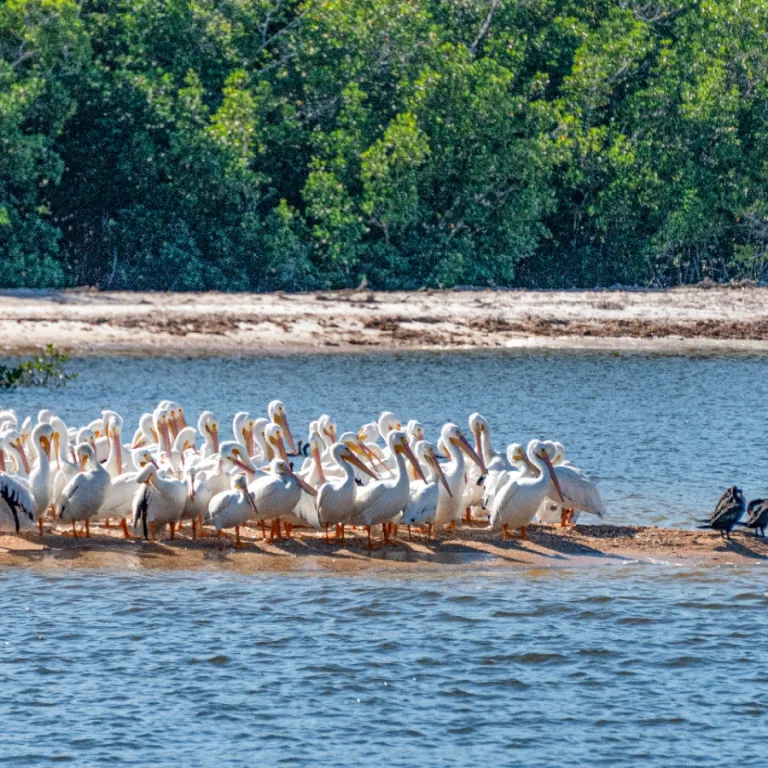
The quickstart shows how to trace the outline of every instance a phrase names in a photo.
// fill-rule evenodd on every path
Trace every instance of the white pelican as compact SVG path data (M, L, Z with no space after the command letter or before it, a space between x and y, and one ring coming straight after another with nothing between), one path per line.
M9 472L7 451L8 447L6 432L5 427L0 427L0 472Z
M357 485L353 466L374 479L378 479L354 454L348 445L343 442L339 442L330 449L331 456L343 473L343 477L339 479L334 478L322 484L317 490L316 506L319 524L325 528L326 541L328 541L328 531L329 525L336 525L336 539L344 540L344 525L355 515L355 502ZM349 437L354 438L351 432Z
M35 502L29 491L15 479L4 472L0 472L0 532L13 531L18 535L22 529L35 527Z
M547 495L553 493L562 501L562 494L555 471L543 442L539 440L534 440L529 443L527 453L529 461L538 471L538 477L511 475L509 481L497 492L492 504L491 511L490 529L502 527L504 541L508 536L508 527L519 528L521 532L521 539L526 540L527 526L534 518L542 502ZM554 486L554 492L549 489Z
M139 420L139 426L135 433L130 447L134 449L155 445L159 443L159 436L154 427L153 413L144 413Z
M113 411L103 411L103 421L105 434L109 443L109 454L104 466L111 478L119 477L125 470L122 454L122 435L123 419L119 414Z
M309 454L298 473L307 484L314 488L318 488L329 480L325 472L333 471L333 478L336 479L336 467L323 463L322 455L329 452L324 450L325 442L317 430L312 430L306 444ZM301 522L306 523L317 530L322 528L314 497L302 491L299 501L291 514ZM344 476L343 470L339 469L339 478Z
M258 514L252 497L248 490L246 478L242 475L238 475L233 482L233 489L215 495L210 501L205 518L205 522L214 526L217 532L217 537L221 539L222 530L234 527L236 535L235 547L240 548L245 547L240 538L240 527Z
M365 525L367 530L369 547L372 547L371 536L371 526L383 524L385 541L389 540L389 522L396 523L409 501L409 480L405 462L406 458L410 461L418 476L425 481L425 477L418 461L411 450L406 436L401 430L391 430L387 437L387 447L395 462L395 478L379 480L359 489L355 504L356 513L351 523Z
M18 425L18 419L14 409L5 409L0 411L0 429L10 426L11 428L16 429Z
M272 461L268 473L249 484L248 489L258 512L257 519L262 522L268 520L273 520L271 539L275 537L275 527L277 527L277 535L280 536L280 518L291 514L300 500L302 490L310 495L315 496L317 492L300 477L294 473L288 462L282 459L276 459Z
M563 498L562 502L556 498L548 497L549 504L544 504L538 515L539 519L543 522L551 523L559 521L563 527L569 523L576 523L581 511L603 518L607 512L597 486L582 470L565 460L565 451L561 443L547 441L544 445L555 469L555 474L559 482Z
M94 455L96 456L97 450L95 433L87 426L77 430L74 442L75 446L84 443L88 443L94 451Z
M202 528L202 518L208 507L213 495L206 482L207 478L206 472L197 472L195 465L187 468L187 495L184 508L182 512L179 524L180 530L184 520L191 520L193 540L197 537L197 526L199 521Z
M436 453L432 445L423 440L417 442L414 451L422 466L426 468L427 477L425 482L418 480L411 482L409 493L410 499L404 511L401 523L408 526L409 540L411 536L411 526L427 527L427 538L430 538L437 510L440 492L438 481L442 484L446 492L451 495L450 487L441 467Z
M172 439L170 433L168 412L159 406L153 413L153 419L154 431L158 434L159 440L158 442L159 450L165 452L169 458L172 454Z
M35 515L41 536L43 533L43 520L51 501L51 488L52 484L50 460L50 453L54 432L53 426L46 423L37 424L32 433L32 442L37 450L37 462L29 475L29 487L35 502Z
M270 419L276 424L281 427L290 447L291 453L296 453L296 447L292 433L288 424L285 406L280 400L272 400L268 406L268 414Z
M220 424L212 412L208 411L204 411L200 416L198 420L198 431L203 438L205 442L201 452L203 458L207 458L219 452L219 430Z
M107 521L111 518L116 517L120 519L120 526L125 538L134 538L128 529L127 518L132 512L132 502L137 490L136 485L138 474L144 466L156 462L148 449L144 448L133 451L132 462L138 468L135 472L124 473L111 479L110 488L100 510L91 518L95 520L102 520Z
M23 478L28 478L31 471L31 467L24 444L26 441L26 434L16 430L10 430L5 433L6 443L9 452L13 457L17 466L17 470L16 474Z
M241 444L245 450L246 455L250 458L253 454L253 446L255 420L248 412L238 412L233 419L233 434L235 441Z
M445 489L441 489L435 523L436 527L441 528L449 524L455 535L456 524L461 518L463 497L466 483L466 464L463 456L468 455L484 474L485 467L481 459L470 445L466 438L455 424L449 423L443 426L441 433L441 440L450 458L450 462L442 467L450 490L450 496Z
M484 484L483 495L483 505L486 510L490 509L495 495L509 480L511 476L526 475L536 478L538 471L530 462L521 443L511 443L506 450L506 467L490 470Z
M361 447L375 471L381 469L386 472L392 473L391 469L385 462L385 455L377 442L381 435L378 425L373 421L364 425L359 429L357 435Z
M271 448L266 444L266 431L272 422L265 418L257 418L254 422L253 432L254 452L252 455L254 461L262 462L267 464L275 458L274 453Z
M184 416L182 406L174 402L169 402L167 408L169 415L169 424L173 438L175 439L181 430L187 427L187 424Z
M161 476L155 465L150 463L137 474L136 482L141 486L135 494L133 500L133 521L134 536L139 532L146 538L156 541L157 529L166 525L170 525L170 539L175 539L175 529L183 511L187 497L187 489L185 483L175 478Z
M77 455L80 471L63 489L57 503L58 513L60 521L72 521L73 537L77 537L75 521L85 521L85 536L90 537L90 519L98 513L106 498L110 488L111 480L110 475L96 459L93 449L87 444L81 444L77 449ZM86 467L89 462L92 468L88 471Z
M482 506L484 487L484 482L487 478L487 472L491 469L503 469L506 464L493 448L491 440L490 426L487 420L480 414L476 412L471 414L468 420L470 429L475 439L475 452L482 460L487 471L482 472L477 464L470 465L467 470L467 479L462 502L465 512L465 522L472 522L472 508Z
M193 455L197 453L196 444L197 432L194 427L187 426L182 428L177 432L172 449L171 462L173 466L183 468L188 458L188 452Z
M377 426L380 436L386 441L390 432L402 430L401 422L395 414L389 411L383 411L380 415L377 421Z

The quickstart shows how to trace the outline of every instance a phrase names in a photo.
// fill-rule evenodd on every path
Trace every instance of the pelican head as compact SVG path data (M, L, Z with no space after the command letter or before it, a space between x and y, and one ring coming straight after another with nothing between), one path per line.
M96 456L94 450L89 443L82 443L76 447L76 456L80 472L84 472L88 462L90 462L95 465L96 463Z
M219 432L220 424L212 412L208 411L204 411L200 416L198 420L198 431L202 436L210 436L214 454L219 451Z
M268 412L270 420L282 428L284 436L287 441L292 453L296 453L296 445L288 423L285 406L280 400L272 400L268 406Z
M132 451L133 464L139 469L151 463L156 464L154 457L147 449L137 449Z
M157 471L157 466L153 463L149 463L143 467L137 475L136 480L137 484L144 484L149 485L152 479L155 475Z
M424 441L424 429L420 422L416 420L410 420L406 427L406 432L412 442Z
M536 440L532 440L528 447L528 453L543 462L548 471L550 479L557 493L561 503L565 501L561 487L553 466L549 451L555 449L544 441Z
M317 491L299 476L293 470L288 461L281 459L274 459L270 466L270 471L277 476L286 480L293 480L307 493L311 496L317 496Z
M362 425L357 433L360 440L364 442L377 442L381 435L377 423L373 422Z
M404 432L398 430L394 430L389 433L387 440L390 451L405 456L412 466L417 475L422 481L426 481L423 471L409 444L408 439Z
M227 441L221 444L220 457L222 462L228 461L236 467L252 474L256 473L256 468L252 463L249 457L245 455L245 452L242 445L235 441Z
M77 431L75 442L76 444L87 443L95 450L96 442L96 433L89 427L84 427Z
M389 411L385 411L380 414L377 423L378 431L385 440L389 433L396 430L398 431L402 429L400 421L395 414Z
M487 471L482 459L469 443L457 425L449 423L443 426L441 434L441 438L446 448L450 445L455 446L475 462L483 473Z
M32 431L32 439L33 443L40 453L45 453L46 457L50 457L50 452L55 432L54 428L48 423L38 423Z
M415 453L420 460L430 465L434 470L438 479L442 484L450 497L453 496L447 480L440 464L436 450L429 442L422 440L416 444Z
M362 451L358 440L355 434L351 432L345 432L332 448L332 454L338 465L343 461L357 468L374 479L378 479L377 475L369 469L358 456L358 454L366 455Z
M38 423L51 423L52 419L53 419L54 415L49 409L41 409L38 413Z
M489 422L479 413L476 412L471 414L468 421L470 429L475 439L475 449L478 454L481 455L482 449L482 435L489 430Z

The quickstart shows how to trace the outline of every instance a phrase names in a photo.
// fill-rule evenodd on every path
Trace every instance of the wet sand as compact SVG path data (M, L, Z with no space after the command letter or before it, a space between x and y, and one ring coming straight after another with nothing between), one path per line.
M192 540L185 531L172 542L166 537L156 543L141 540L129 541L122 538L119 529L93 527L90 540L48 532L41 538L35 533L26 533L21 537L0 534L0 568L19 566L45 569L78 568L178 570L219 569L248 573L322 571L350 574L374 568L432 570L439 568L534 568L593 567L600 564L623 564L636 561L649 563L739 565L768 561L768 541L740 531L733 533L729 542L713 531L603 525L580 525L570 528L537 525L529 526L527 542L514 538L502 542L501 534L487 530L483 524L460 527L455 540L449 531L441 532L437 541L428 542L415 528L410 542L406 528L400 527L397 542L383 543L379 532L373 551L368 549L364 530L348 531L345 544L326 541L323 533L295 528L292 539L264 540L258 528L243 528L244 549L235 549L228 540L221 549L215 538Z
M689 287L667 291L440 291L396 292L346 291L297 294L150 293L74 290L53 292L20 290L0 292L0 354L23 354L49 343L77 355L199 356L338 351L532 348L673 351L721 350L768 351L768 287Z

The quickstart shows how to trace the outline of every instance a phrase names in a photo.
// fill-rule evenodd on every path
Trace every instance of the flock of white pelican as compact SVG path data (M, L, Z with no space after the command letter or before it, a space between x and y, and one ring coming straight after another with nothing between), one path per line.
M449 528L455 533L458 523L484 522L507 538L512 528L524 539L530 522L573 524L583 511L603 518L605 510L597 487L584 472L566 460L562 443L532 439L526 447L513 442L502 455L494 449L489 422L476 412L468 419L474 446L455 423L444 424L435 445L427 441L421 423L411 420L405 425L391 412L382 412L377 421L338 435L335 422L326 414L309 424L308 440L295 442L282 401L271 401L263 418L239 411L233 419L231 440L221 440L219 421L210 410L201 413L196 428L188 424L182 406L166 400L142 416L130 443L123 443L123 417L110 409L82 428L67 426L60 417L46 409L20 423L14 411L0 411L0 531L18 533L35 527L42 537L47 529L88 537L94 522L106 527L118 521L124 537L154 539L167 528L171 539L188 524L191 538L216 534L222 546L229 540L222 532L234 529L234 546L243 547L239 531L247 524L257 524L266 539L290 537L293 526L310 527L343 543L346 526L365 527L369 547L380 528L385 542L397 537L398 525L418 529L429 540L437 530Z

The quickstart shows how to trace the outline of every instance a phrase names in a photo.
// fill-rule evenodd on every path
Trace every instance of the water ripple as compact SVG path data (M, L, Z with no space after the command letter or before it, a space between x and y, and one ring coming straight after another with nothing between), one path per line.
M463 574L459 582L450 568L427 580L357 575L352 577L277 574L256 579L229 573L98 574L73 571L53 579L26 570L13 572L14 602L0 614L0 719L24 727L0 730L0 766L42 766L71 761L79 766L193 764L203 768L247 764L256 753L260 764L347 766L452 766L499 763L501 755L515 755L510 761L535 768L560 764L565 753L571 766L688 766L760 765L768 726L768 684L760 670L765 598L754 586L754 572L700 569L682 578L678 569L655 565L641 570L596 569L562 573L554 591L546 579L515 571ZM716 725L735 718L749 723L750 739Z

